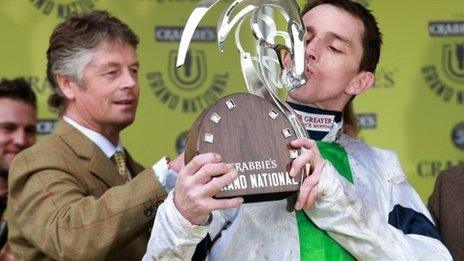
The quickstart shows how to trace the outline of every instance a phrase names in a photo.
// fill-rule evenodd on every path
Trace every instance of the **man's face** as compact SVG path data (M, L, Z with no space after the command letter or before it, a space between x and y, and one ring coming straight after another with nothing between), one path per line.
M7 98L0 98L0 167L8 170L14 157L21 151L34 144L36 136L36 126L37 118L35 109L30 105L24 102Z
M306 56L307 60L306 71L308 78L308 83L296 90L289 93L289 100L302 104L311 104L317 107L325 109L341 111L350 99L352 95L346 88L353 82L359 71L359 67L363 52L361 39L364 30L364 26L360 20L343 10L328 4L316 6L303 16L303 21L307 30L306 41Z
M101 133L117 133L129 125L134 121L139 96L138 73L139 66L137 56L133 47L128 44L112 41L105 41L98 49L91 60L86 66L83 71L83 76L79 85L74 85L72 89L72 95L65 113L70 112L71 116L87 127Z

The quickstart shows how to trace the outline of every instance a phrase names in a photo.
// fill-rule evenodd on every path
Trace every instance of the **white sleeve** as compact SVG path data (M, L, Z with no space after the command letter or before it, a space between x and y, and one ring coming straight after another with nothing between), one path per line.
M305 211L309 218L320 228L328 232L330 236L340 244L358 260L452 260L448 251L440 241L432 237L416 234L407 234L391 225L384 219L385 213L379 213L379 208L373 207L356 191L355 187L341 176L329 161L326 161L321 174L318 187L320 196L312 209ZM426 213L429 216L427 211L413 189L407 184L401 183L402 189L411 191L416 195L415 204L421 204ZM389 197L384 195L377 195L381 197ZM381 199L387 202L391 199Z
M174 188L176 182L177 176L177 175L174 171L170 169L168 165L168 161L166 157L163 157L155 164L152 167L156 177L159 182L168 193Z
M193 225L187 220L181 214L174 205L173 196L173 192L171 191L165 201L159 207L154 221L154 225L152 229L146 252L142 260L144 261L159 260L190 260L198 243L205 237L209 229L209 225L201 226Z

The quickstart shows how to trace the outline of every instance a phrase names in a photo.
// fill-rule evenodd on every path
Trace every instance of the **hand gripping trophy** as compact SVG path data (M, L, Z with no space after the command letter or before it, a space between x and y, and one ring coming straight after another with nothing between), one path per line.
M220 51L224 51L224 41L235 26L235 44L240 54L241 68L248 92L233 94L222 98L202 112L193 125L188 138L185 157L187 162L191 160L197 151L201 153L214 152L221 154L223 161L232 163L239 175L233 183L223 188L215 197L224 198L243 196L246 202L262 201L283 199L298 191L303 175L298 179L291 178L288 174L288 167L293 159L299 155L301 151L290 148L288 144L292 140L302 137L307 137L307 132L299 121L291 108L278 97L277 90L282 89L289 92L306 83L305 66L305 49L304 36L306 31L300 16L298 7L293 0L236 0L222 13L217 29L217 39ZM192 12L187 22L181 40L177 60L178 67L183 65L191 39L197 26L206 13L221 0L203 0ZM255 50L251 52L244 50L240 40L240 34L244 20L250 18L251 31L255 39ZM273 18L265 13L266 8L282 15L286 23L286 31L279 31Z

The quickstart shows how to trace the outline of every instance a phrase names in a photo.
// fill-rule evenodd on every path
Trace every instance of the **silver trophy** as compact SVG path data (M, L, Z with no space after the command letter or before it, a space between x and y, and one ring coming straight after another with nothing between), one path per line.
M242 73L249 93L260 97L278 109L271 108L268 116L274 119L280 112L290 125L287 129L285 125L281 131L288 144L288 138L295 138L308 137L307 132L289 105L281 100L278 94L279 88L289 92L305 84L307 80L305 72L305 45L304 41L306 30L303 24L297 4L292 0L235 0L227 8L220 17L217 29L217 38L219 49L222 53L225 47L225 40L235 26L235 43L240 55ZM197 26L206 14L219 0L203 0L192 12L183 31L177 58L177 67L183 66L189 45ZM250 29L256 43L252 51L245 50L241 42L240 37L244 22L250 20ZM215 136L211 132L195 130L191 136L200 139L205 135L203 142L212 144L215 140ZM286 31L277 30L277 23L269 13L280 14L286 24ZM261 162L260 156L252 154L252 159L241 159L245 167L247 162ZM221 117L219 112L213 111L210 116L216 125ZM300 150L290 150L289 156L292 160L303 151ZM258 196L248 201L262 201L270 198L275 199L283 197L262 197ZM231 110L230 103L235 104L235 100L226 98L224 102ZM190 141L190 147L194 147L197 152L200 143ZM206 111L199 118L203 120L210 117ZM186 162L194 156L186 152ZM223 197L231 197L241 194L236 194L227 194ZM293 184L293 193L299 187ZM275 189L269 189L270 193L276 193ZM239 170L242 163L236 163ZM241 186L237 185L235 189L239 191ZM275 173L269 170L269 176ZM210 148L205 151L215 151ZM273 183L271 177L269 184ZM222 111L223 115L228 111ZM228 189L234 190L234 186ZM228 149L222 152L227 153ZM286 58L284 63L284 54ZM211 128L202 128L211 130ZM252 174L248 174L253 178Z

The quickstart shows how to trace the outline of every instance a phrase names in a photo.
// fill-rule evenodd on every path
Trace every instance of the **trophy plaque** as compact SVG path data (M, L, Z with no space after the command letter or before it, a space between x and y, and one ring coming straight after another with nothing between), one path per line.
M302 153L302 149L294 149L289 146L290 141L302 137L307 137L307 133L290 107L280 99L277 90L282 89L290 91L306 83L305 67L304 40L305 29L296 4L293 0L236 0L223 12L218 25L218 44L221 52L224 48L224 42L231 30L236 26L235 35L235 43L240 55L241 68L248 93L237 93L223 97L203 111L194 123L189 134L185 152L185 160L187 164L197 153L214 152L220 154L223 162L233 164L239 175L235 181L223 188L215 197L220 198L243 197L245 202L253 202L283 199L298 191L303 177L291 178L288 174L292 160ZM203 17L219 0L203 0L194 10L188 20L181 39L177 60L177 67L182 66L185 59L190 41L197 26ZM256 39L255 50L248 51L243 48L240 41L240 31L244 21L249 17L251 33ZM286 31L279 31L273 18L267 14L271 9L282 15L286 24ZM283 54L287 58L284 64Z

